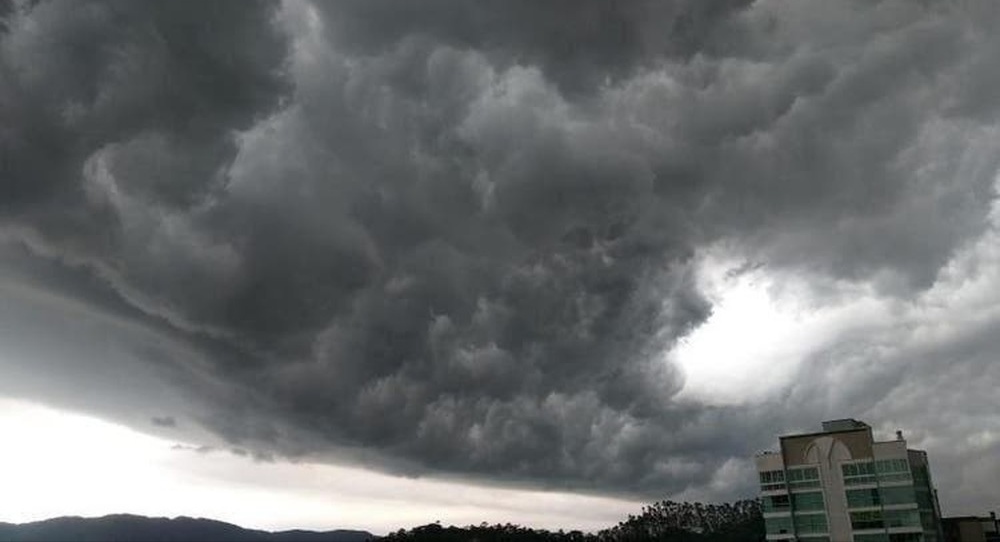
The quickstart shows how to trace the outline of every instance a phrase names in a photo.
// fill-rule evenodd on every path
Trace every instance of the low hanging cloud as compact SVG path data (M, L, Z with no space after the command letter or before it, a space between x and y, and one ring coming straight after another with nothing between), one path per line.
M12 284L42 289L98 312L124 316L165 339L133 357L172 367L167 382L198 398L197 423L238 447L264 454L348 456L384 468L643 495L699 490L721 495L747 488L734 461L769 443L773 432L848 405L838 399L820 406L795 391L751 411L675 400L685 377L663 354L710 316L712 306L697 284L697 254L724 246L735 259L806 279L828 303L849 283L887 300L908 300L932 289L955 256L988 231L998 157L996 136L997 8L986 1L944 5L886 1L867 4L789 1L562 2L344 1L320 3L116 2L5 4L0 62L0 221ZM179 431L187 422L159 410L144 419ZM13 269L34 259L56 268L40 276ZM879 388L889 398L899 379L888 379ZM852 358L832 349L833 365Z

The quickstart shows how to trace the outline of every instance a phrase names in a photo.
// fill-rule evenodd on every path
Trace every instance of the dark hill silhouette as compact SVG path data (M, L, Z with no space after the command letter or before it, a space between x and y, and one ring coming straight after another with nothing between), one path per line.
M180 517L172 519L125 515L111 515L98 518L65 517L18 525L0 523L0 542L297 542L366 542L378 539L382 542L715 542L763 542L765 538L763 519L758 501L750 499L731 503L713 504L663 501L644 507L639 515L631 515L617 525L594 533L560 530L555 532L507 524L460 527L431 524L394 532L380 539L365 531L340 530L321 532L295 530L276 532L245 529L235 525L214 520Z
M752 499L720 504L714 504L662 501L643 508L642 514L632 516L615 526L596 533L583 533L579 531L552 531L533 529L511 524L503 524L460 527L431 524L391 533L384 538L384 542L763 542L765 538L764 525L758 501Z
M0 541L9 542L210 542L363 542L376 539L373 534L364 531L338 530L320 532L300 530L272 532L248 529L224 522L206 519L185 517L169 518L154 518L132 515L120 514L94 518L62 517L24 524L0 523Z

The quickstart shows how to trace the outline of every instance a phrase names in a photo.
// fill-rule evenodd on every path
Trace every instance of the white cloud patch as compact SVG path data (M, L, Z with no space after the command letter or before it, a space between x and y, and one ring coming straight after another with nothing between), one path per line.
M436 521L458 525L514 522L539 528L596 530L615 524L641 505L634 502L561 493L534 492L474 486L458 482L394 477L357 469L313 463L258 462L245 454L181 444L164 437L154 437L112 423L19 400L0 398L0 434L5 435L0 463L20 466L4 473L4 490L0 496L0 522L27 522L63 515L98 516L117 512L162 516L210 517L247 527L271 530L357 528L379 534Z

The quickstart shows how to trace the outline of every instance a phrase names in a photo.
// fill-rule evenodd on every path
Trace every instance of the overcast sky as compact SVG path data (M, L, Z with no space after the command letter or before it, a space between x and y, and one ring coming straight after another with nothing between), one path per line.
M989 0L544 0L412 0L92 2L0 0L0 432L0 471L17 472L18 500L0 504L0 521L115 512L204 515L265 527L360 527L379 532L436 520L457 524L500 520L556 528L598 528L660 498L728 500L755 496L754 452L775 447L778 434L816 429L822 419L854 417L868 421L883 439L902 429L913 447L927 449L945 513L981 513L1000 508L1000 205L996 201L1000 146L1000 4Z

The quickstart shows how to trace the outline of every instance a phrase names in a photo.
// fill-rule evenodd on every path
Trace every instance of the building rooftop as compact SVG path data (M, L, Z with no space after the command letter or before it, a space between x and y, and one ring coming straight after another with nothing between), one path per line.
M824 432L829 432L871 428L868 424L852 418L846 418L844 419L840 419L825 421L822 422L822 427Z

